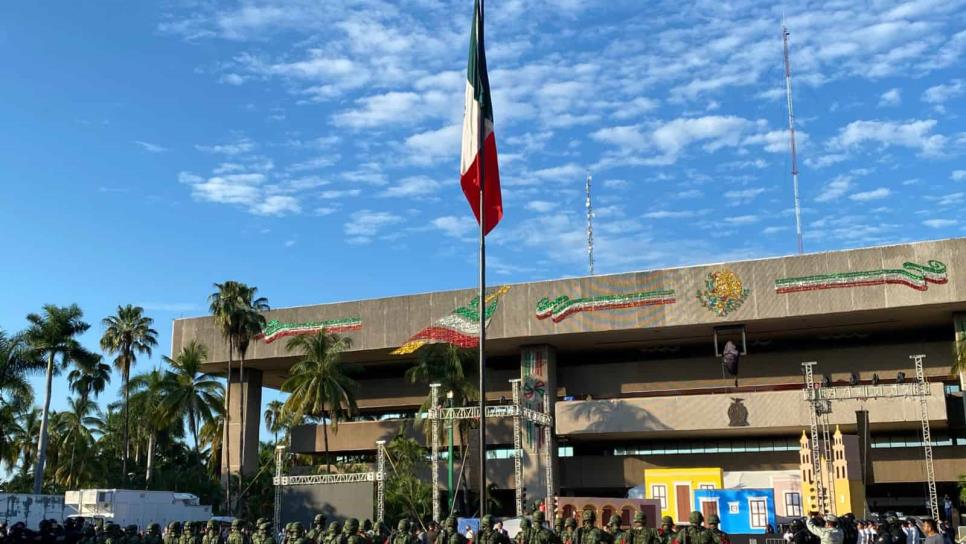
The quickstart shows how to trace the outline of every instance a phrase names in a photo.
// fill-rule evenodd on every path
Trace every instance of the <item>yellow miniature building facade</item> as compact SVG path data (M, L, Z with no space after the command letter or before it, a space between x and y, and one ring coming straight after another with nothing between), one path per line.
M860 478L850 470L844 439L840 429L837 425L832 437L831 454L831 461L820 453L819 462L828 494L824 505L820 509L814 483L815 479L811 459L811 444L804 430L800 441L800 468L802 476L802 492L807 511L824 511L839 515L847 513L864 514L865 490ZM828 499L833 499L830 505Z
M700 489L723 489L723 471L721 467L710 468L644 469L645 490L646 498L660 501L661 516L669 516L677 523L687 523L690 512L694 510L693 499L693 491Z

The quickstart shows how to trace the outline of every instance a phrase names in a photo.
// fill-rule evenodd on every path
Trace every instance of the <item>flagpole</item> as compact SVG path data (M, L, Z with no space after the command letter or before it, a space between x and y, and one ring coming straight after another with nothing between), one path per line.
M479 478L480 520L486 513L486 502L487 496L486 477L486 387L485 348L486 326L485 275L485 144L484 138L485 110L480 115L478 126L479 153L478 158L479 178L479 244L480 248L479 267L479 389L479 410L480 414L479 433ZM484 11L483 0L479 0L479 5L477 33L477 59L478 73L484 68L481 62L484 58Z

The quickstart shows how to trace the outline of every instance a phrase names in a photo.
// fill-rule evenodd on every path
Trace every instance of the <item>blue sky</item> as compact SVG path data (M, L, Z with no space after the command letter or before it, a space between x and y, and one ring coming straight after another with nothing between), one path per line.
M162 345L136 368L145 371L169 351L171 319L205 313L212 282L233 278L255 285L277 307L472 286L476 278L474 223L458 185L459 142L471 1L172 0L164 2L6 3L0 7L0 126L0 230L6 234L0 328L16 331L45 303L79 303L94 326L84 340L96 347L101 320L119 304L141 304L156 321ZM585 274L584 176L593 174L598 273L793 253L795 246L780 26L783 12L791 37L806 252L963 235L966 224L958 212L966 200L966 3L962 0L796 2L788 5L743 1L654 2L558 0L492 0L487 3L487 44L506 217L489 238L490 277L502 282ZM66 394L57 394L53 406L64 407Z

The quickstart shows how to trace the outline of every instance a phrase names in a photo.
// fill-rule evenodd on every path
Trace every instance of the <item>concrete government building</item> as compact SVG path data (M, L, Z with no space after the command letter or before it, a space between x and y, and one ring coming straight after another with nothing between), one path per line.
M956 496L955 482L966 470L966 425L961 376L951 376L956 336L966 334L966 238L832 252L490 287L487 309L488 400L495 404L511 398L510 379L521 378L525 402L542 411L544 394L550 396L554 438L547 445L536 428L524 428L527 499L541 498L540 450L553 451L553 482L565 514L582 505L566 505L566 497L613 497L615 509L632 488L659 502L662 511L680 521L700 489L772 487L778 515L801 515L810 509L806 465L810 409L803 393L802 362L814 361L815 379L836 385L882 383L916 379L910 355L923 353L938 494ZM295 358L286 352L284 336L326 328L351 336L352 346L343 359L359 368L358 414L329 435L330 450L345 460L373 462L376 442L402 433L426 442L422 430L412 428L413 417L430 392L426 384L411 384L402 377L426 342L472 343L478 312L471 289L271 310L265 334L249 346L244 383L239 383L236 363L232 379L231 468L251 473L255 467L262 387L279 388ZM919 400L870 398L836 402L828 419L836 438L836 494L846 487L850 495L837 498L858 511L863 500L870 510L896 509L924 513L926 493ZM510 420L489 419L487 479L497 485L509 505L515 489ZM208 371L225 373L228 349L209 316L174 321L172 352L194 339L209 346ZM321 427L306 424L293 430L290 449L310 455L324 450ZM724 374L720 353L727 339L746 351L740 358L738 382ZM245 432L246 466L238 467L240 435ZM247 395L247 428L239 425L243 390ZM863 433L856 412L868 412L868 436ZM712 473L707 483L692 474Z

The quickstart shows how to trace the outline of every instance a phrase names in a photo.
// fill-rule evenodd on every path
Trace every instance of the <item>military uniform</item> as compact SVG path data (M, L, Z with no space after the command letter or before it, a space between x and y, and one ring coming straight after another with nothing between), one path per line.
M142 539L143 544L162 544L162 538L160 529L160 525L156 523L152 523L148 525L147 531Z
M607 544L610 540L610 535L608 535L594 525L596 520L596 516L594 512L590 510L585 510L582 514L582 520L581 527L577 530L573 540L574 544Z
M663 516L661 522L661 527L657 530L660 544L670 544L675 536L674 524L673 519L669 516Z
M142 544L142 539L138 533L138 529L137 525L129 524L125 529L124 533L123 542L125 544Z
M646 526L647 522L647 518L645 512L638 512L634 514L633 525L626 535L625 541L629 544L661 544L661 539L657 530Z
M554 521L554 532L558 538L562 539L564 528L565 520L563 516L558 514Z
M163 538L163 544L180 544L181 532L181 527L180 523L176 521L169 523L167 532Z
M243 521L235 518L232 522L229 534L226 540L226 544L251 544L250 538L245 534L243 530L245 526Z
M307 538L313 541L317 544L321 543L324 537L326 528L326 517L322 514L316 514L313 519L312 528L307 533Z
M366 538L359 534L360 525L358 519L354 518L349 518L346 522L343 532L344 538L340 544L368 544Z
M493 517L489 515L485 515L481 520L479 532L476 539L477 544L510 544L509 538L505 536L502 532L498 532L493 529Z
M703 516L700 512L692 511L689 517L690 525L679 531L675 537L677 544L713 544L713 538L711 532L702 526L704 520Z
M276 544L276 540L272 530L272 523L266 520L259 525L258 531L261 535L261 544Z
M398 522L396 531L394 533L391 539L391 544L415 544L412 536L410 532L410 525L408 521L403 519Z
M104 544L124 544L123 542L124 538L119 526L114 523L108 523L105 528L104 534L105 532Z
M202 538L202 544L221 544L221 537L217 521L209 520L206 525L206 529L205 534Z
M534 525L531 530L531 534L529 544L560 544L559 536L555 533L545 526L545 515L543 511L538 511L533 514L533 521Z
M564 522L564 527L562 531L558 536L562 544L573 544L576 542L577 530L576 520L572 517L567 517Z
M340 524L336 521L331 521L328 525L321 542L316 544L339 544L340 540Z
M730 544L730 540L727 533L724 532L719 529L720 519L717 514L712 513L708 517L707 521L708 529L712 536L712 540L714 544Z
M626 535L621 528L622 520L619 515L612 515L607 525L607 529L605 533L610 542L614 544L625 544Z
M529 544L532 537L532 524L529 518L524 517L520 522L519 530L514 539L515 544Z

